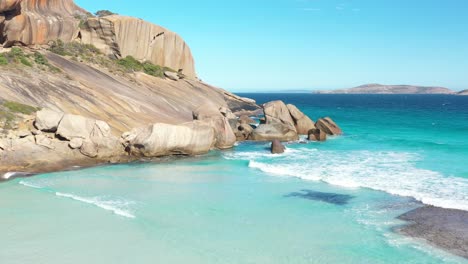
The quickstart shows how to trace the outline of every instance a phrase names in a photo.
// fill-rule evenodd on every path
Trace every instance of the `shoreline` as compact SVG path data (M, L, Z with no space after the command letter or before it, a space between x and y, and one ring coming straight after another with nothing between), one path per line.
M418 239L422 240L428 244L463 258L468 259L468 211L454 209L450 209L428 205L419 202L421 207L416 208L402 214L396 218L405 222L403 225L393 228L394 232L410 238ZM171 155L159 157L147 158L132 158L128 156L124 159L117 162L107 162L88 159L84 162L65 162L48 166L29 172L25 171L11 172L0 172L0 184L19 178L23 178L32 177L40 174L58 172L72 171L105 166L132 164L141 164L153 162L165 162L175 160L195 158L204 158L210 155L211 152L201 155Z

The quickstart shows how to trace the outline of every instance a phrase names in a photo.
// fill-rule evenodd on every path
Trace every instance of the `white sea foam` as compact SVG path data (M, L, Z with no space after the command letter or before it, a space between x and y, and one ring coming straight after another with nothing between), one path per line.
M273 175L298 177L306 180L323 181L335 185L351 188L356 188L360 187L383 191L395 195L411 197L426 204L446 208L468 210L468 179L446 176L434 171L418 168L414 165L421 158L417 154L404 152L364 151L320 151L300 148L294 149L292 154L278 156L272 161L269 154L260 154L256 152L245 152L231 155L228 159L249 159L249 167L257 169Z
M40 189L43 187L36 184L31 183L26 181L21 181L18 183L24 186L33 188Z
M65 193L56 192L55 194L60 197L70 198L71 199L93 205L106 210L111 211L115 214L129 218L135 218L135 216L127 210L126 210L121 207L126 207L131 203L127 201L117 200L106 200L99 197L93 197L91 198L83 197L71 194Z
M129 218L137 218L127 208L135 202L121 199L110 198L102 196L94 197L84 197L72 194L67 193L57 192L48 186L45 187L39 184L28 181L23 180L18 183L24 186L37 189L44 189L46 192L53 193L57 196L71 199L77 201L82 202L93 205L102 209L110 211L117 215L123 216Z

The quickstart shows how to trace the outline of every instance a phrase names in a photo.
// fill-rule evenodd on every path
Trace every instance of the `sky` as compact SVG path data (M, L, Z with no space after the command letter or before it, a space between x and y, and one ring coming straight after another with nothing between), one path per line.
M74 0L77 4L91 12L104 9L120 14L138 17L175 31L188 43L195 59L197 74L205 82L236 92L288 90L312 90L348 88L368 83L424 85L429 86L441 86L457 90L468 89L468 1L464 0L234 0L180 0L176 1L142 0L135 1L121 0Z

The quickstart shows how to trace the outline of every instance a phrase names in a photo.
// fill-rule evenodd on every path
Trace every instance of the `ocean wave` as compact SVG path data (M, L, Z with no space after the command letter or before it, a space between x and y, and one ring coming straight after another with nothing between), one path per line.
M414 198L424 204L453 209L468 210L468 179L446 176L434 171L418 168L414 164L422 158L415 153L401 152L369 151L318 151L314 149L298 148L291 153L271 159L269 154L259 154L255 152L245 152L233 155L227 158L249 159L249 167L274 175L296 177L307 180L320 181L339 186L350 188L367 188L386 192L395 195Z
M92 198L78 196L76 195L65 193L55 192L56 196L67 198L77 201L87 203L112 212L117 215L123 216L129 218L135 218L135 216L127 210L126 210L121 207L126 207L131 203L124 200L106 200L100 197L90 197Z
M35 184L25 181L21 181L18 183L24 186L33 188L38 189L42 189L43 187L39 185Z
M72 194L60 192L56 191L49 187L39 184L35 181L27 181L23 180L18 182L20 184L26 187L37 189L41 189L47 193L52 193L59 197L68 198L77 201L92 205L105 210L113 212L114 214L129 218L137 218L127 208L135 202L126 200L123 199L111 198L103 196L89 197L84 197Z

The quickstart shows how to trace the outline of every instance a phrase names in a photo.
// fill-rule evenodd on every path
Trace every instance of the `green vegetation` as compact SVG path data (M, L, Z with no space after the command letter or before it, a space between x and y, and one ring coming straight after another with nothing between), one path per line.
M128 56L124 58L119 60L118 59L118 64L122 66L127 72L133 72L140 71L144 68L143 67L142 63L135 59L135 58L131 56Z
M59 55L64 56L69 55L66 50L64 42L61 40L59 39L55 41L50 45L49 51L50 51Z
M23 114L30 115L39 110L41 109L27 105L15 102L9 101L0 101L0 127L7 130L13 128L14 124L14 123L17 119L18 114Z
M25 57L20 57L19 59L22 64L28 66L28 67L32 67L33 66L29 60Z
M79 42L64 43L61 39L53 42L49 49L52 52L62 56L70 56L72 60L79 61L84 61L105 67L112 72L130 73L137 72L144 72L149 75L162 78L164 77L164 72L167 71L175 72L173 69L152 64L151 62L141 62L131 56L120 59L114 59L104 55L94 45L78 43ZM37 64L41 64L43 58L35 58Z
M99 17L102 17L111 15L115 15L117 13L114 13L108 10L100 10L96 12L95 15Z
M88 44L84 44L76 42L65 43L61 40L60 39L53 42L48 50L52 52L62 56L72 56L76 57L81 56L92 56L100 53L99 49L97 49L94 45Z
M155 65L150 62L146 62L142 63L137 60L134 57L130 56L125 57L125 58L118 60L118 64L124 68L126 72L137 72L142 71L149 75L162 78L164 77L164 73L165 71L169 71L176 72L172 69L167 67L162 67L158 65Z
M12 47L10 52L6 53L5 55L6 59L10 62L20 63L29 67L32 67L32 65L27 56L20 47Z
M37 52L35 52L34 55L34 59L35 63L42 65L49 65L49 63L47 59L47 58L44 57L41 53Z
M14 113L19 113L29 115L41 109L35 107L19 103L11 101L4 101L3 104L4 107Z
M8 60L5 56L4 54L0 54L0 66L5 65L9 64L8 63Z

